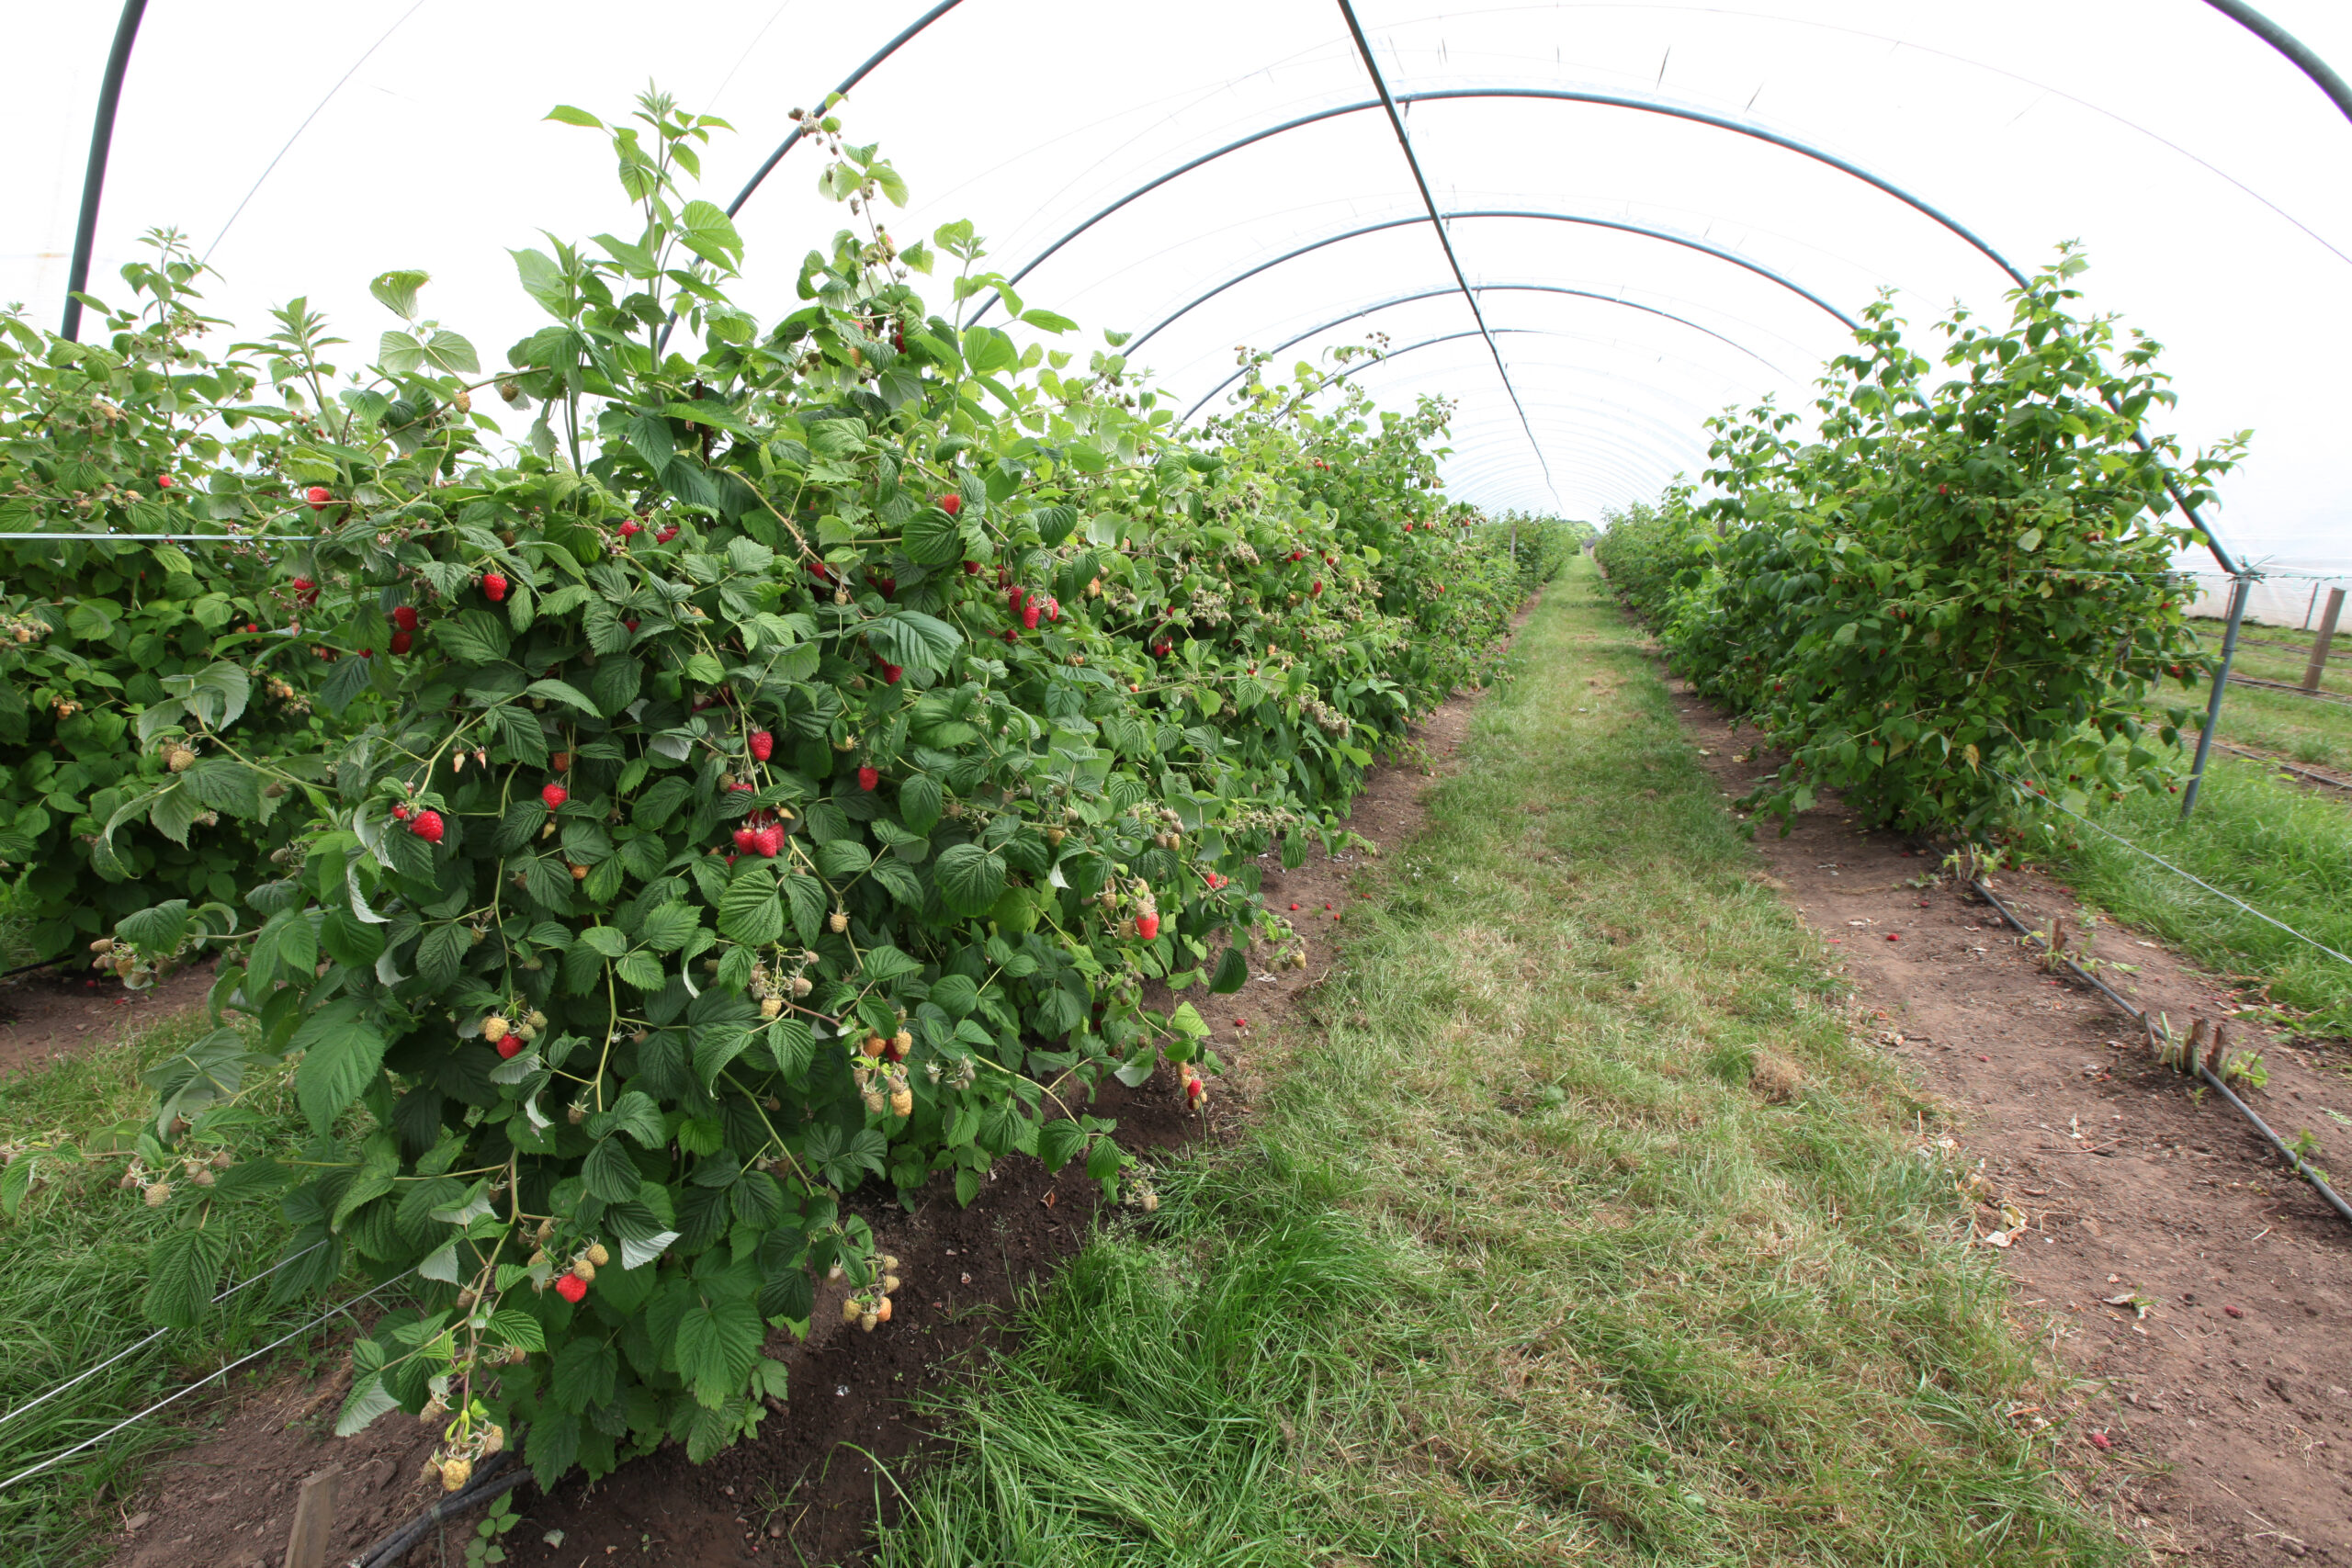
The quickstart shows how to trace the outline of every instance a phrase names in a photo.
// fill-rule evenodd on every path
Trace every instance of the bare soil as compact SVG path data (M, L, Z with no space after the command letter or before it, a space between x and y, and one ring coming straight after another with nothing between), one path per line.
M158 1018L199 1005L214 980L209 964L179 970L147 990L129 991L110 974L98 978L69 959L63 965L0 980L0 1078L115 1041L152 1025Z
M1889 833L1863 832L1831 797L1797 818L1788 838L1762 822L1755 840L1770 879L1839 957L1879 1043L1950 1116L1962 1150L1984 1177L1977 1244L2009 1231L2005 1204L2027 1222L2002 1252L2023 1332L2052 1348L2081 1394L2067 1411L2018 1411L2017 1419L2057 1425L2069 1481L2155 1552L2234 1568L2294 1560L2352 1564L2352 1227L2290 1173L2235 1110L2151 1060L2133 1021L2089 987L2050 976L1997 913L1949 876L1917 886L1939 866L1939 849ZM2231 1021L2233 1050L2259 1050L2269 1082L2245 1098L2285 1138L2307 1128L2322 1145L2315 1165L2352 1175L2352 1053L2344 1042L2294 1042ZM2184 1031L2193 1019L2227 1019L2239 1003L2228 987L2139 932L2102 920L2095 942L2103 980ZM1674 682L1687 733L1728 796L1743 795L1781 760L1749 755L1756 739ZM1995 892L2030 926L2083 913L2070 888L2030 872L1996 874Z
M839 1287L820 1291L809 1339L774 1336L766 1350L788 1368L789 1397L756 1437L696 1467L672 1444L590 1485L575 1476L544 1495L528 1482L513 1495L525 1521L502 1540L516 1568L574 1568L619 1557L676 1568L767 1562L829 1564L864 1561L878 1524L895 1517L906 1475L942 1449L910 1403L921 1391L983 1372L989 1358L1012 1348L1016 1305L1083 1247L1097 1222L1101 1193L1075 1165L1051 1177L1034 1160L1003 1161L968 1210L935 1185L910 1213L894 1205L866 1211L883 1250L899 1256L903 1280L891 1324L867 1335L839 1322ZM419 1514L440 1494L420 1475L435 1433L395 1415L348 1440L331 1436L348 1378L337 1343L316 1357L332 1376L284 1372L225 1409L216 1433L153 1470L141 1500L125 1506L114 1568L275 1568L282 1560L300 1479L334 1464L343 1472L333 1561L345 1561ZM1273 967L1264 948L1251 952L1253 977L1234 996L1148 994L1156 1008L1190 998L1213 1028L1212 1044L1223 1065L1204 1114L1187 1112L1166 1069L1135 1091L1112 1082L1086 1111L1117 1119L1121 1145L1144 1156L1238 1134L1270 1056L1314 1027L1306 994L1329 971L1366 859L1411 837L1426 816L1422 796L1458 748L1480 694L1458 695L1420 724L1355 801L1349 829L1372 847L1313 852L1296 871L1262 856L1261 901L1294 924L1309 960L1305 969ZM448 1560L457 1561L472 1521L445 1526ZM428 1537L409 1561L440 1562L440 1538Z

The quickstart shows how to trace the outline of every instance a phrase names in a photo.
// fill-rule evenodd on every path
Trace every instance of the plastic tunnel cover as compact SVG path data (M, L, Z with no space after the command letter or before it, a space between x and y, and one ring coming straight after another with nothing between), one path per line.
M825 92L929 15L930 23L873 66L842 111L856 140L879 140L914 191L902 238L969 217L1027 299L1082 321L1082 347L1175 317L1138 353L1176 413L1223 407L1240 346L1280 350L1270 374L1382 333L1391 355L1350 376L1385 407L1436 394L1456 401L1448 485L1475 503L1596 516L1704 466L1706 413L1770 393L1792 402L1846 337L1839 321L1887 288L1919 333L1955 305L2000 317L2009 277L1930 209L2028 271L2070 239L2087 246L2086 303L2162 340L2180 404L2150 425L2196 446L2252 428L2251 459L2224 483L2217 528L2253 561L2352 570L2352 522L2335 469L2337 381L2306 345L2352 338L2352 125L2306 69L2214 3L1730 0L1724 4L1362 1L1354 8L1441 209L1544 215L1458 220L1449 233L1519 398L1507 393L1383 114L1374 87L1335 0L1198 0L1181 7L1083 0L712 1L688 28L648 28L639 6L464 6L444 0L329 8L281 0L150 0L128 64L96 229L91 291L111 299L146 230L175 227L219 269L209 303L249 336L272 305L301 294L358 345L390 324L365 285L390 266L427 270L431 310L493 357L536 324L503 250L627 225L600 143L542 117L558 102L619 115L649 80L739 128L708 156L704 195L729 201ZM0 42L28 71L6 109L20 190L0 253L0 295L45 327L59 321L101 81L120 6L11 7ZM818 155L794 148L742 208L752 304L785 310L800 257L840 220L812 190ZM2352 62L2352 10L2326 0L2267 0L2261 14L2339 73ZM1533 91L1617 99L1666 110L1521 96Z

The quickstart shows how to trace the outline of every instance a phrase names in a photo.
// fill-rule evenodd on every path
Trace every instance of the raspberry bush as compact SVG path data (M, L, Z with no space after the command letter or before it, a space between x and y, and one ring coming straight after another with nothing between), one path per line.
M2046 795L2079 808L2093 796L2173 788L2165 751L2188 716L2176 705L2152 731L2143 716L2167 682L2193 685L2209 662L2183 621L2190 592L2172 558L2200 539L2172 497L2211 504L2211 482L2237 461L2240 440L2181 462L2177 446L2135 442L2147 413L2170 405L2154 344L2137 336L2119 352L2112 321L2073 313L2082 259L2070 252L2013 295L2012 322L1995 332L1958 316L1944 324L1943 369L1906 346L1889 303L1874 304L1854 350L1827 367L1810 438L1791 434L1797 416L1769 405L1715 419L1708 496L1686 488L1613 521L1598 551L1621 593L1665 637L1679 668L1791 754L1788 763L1743 804L1783 820L1833 787L1869 819L1907 830L2000 830Z
M1230 992L1285 928L1254 905L1258 855L1328 839L1381 747L1448 692L1495 674L1504 617L1556 562L1562 531L1521 525L1520 553L1435 486L1443 405L1378 415L1359 397L1255 385L1203 434L1186 436L1116 352L1048 348L1072 323L1017 299L965 224L902 247L881 223L899 176L822 118L823 185L852 223L800 265L796 311L763 323L729 296L742 246L723 212L681 187L717 123L650 96L624 128L565 107L556 117L606 134L634 212L628 236L516 253L522 284L548 319L487 381L415 312L421 276L388 274L378 293L405 321L386 342L381 391L314 401L324 433L295 453L333 497L319 542L281 567L317 589L313 628L342 652L355 721L322 755L238 757L301 812L280 874L230 908L164 904L138 941L226 950L213 1000L258 1030L221 1029L164 1068L133 1178L233 1146L247 1075L284 1056L317 1141L300 1163L225 1162L151 1199L182 1218L156 1253L151 1305L164 1322L194 1316L229 1262L218 1205L270 1192L298 1222L282 1292L416 1271L421 1297L361 1341L344 1431L398 1406L445 1422L444 1479L516 1437L540 1477L611 1466L670 1437L704 1457L758 1426L781 1371L760 1353L771 1325L807 1326L823 1277L843 1275L852 1322L887 1325L899 1270L845 1198L946 1183L967 1202L1005 1156L1079 1162L1113 1194L1129 1160L1087 1100L1106 1075L1139 1085L1164 1061L1197 1107L1216 1067L1196 1010L1145 1009L1144 981ZM483 455L458 413L489 384L533 423L511 461ZM989 293L1003 295L1020 333L963 321ZM229 748L205 712L176 715L192 748ZM915 287L947 270L944 310Z

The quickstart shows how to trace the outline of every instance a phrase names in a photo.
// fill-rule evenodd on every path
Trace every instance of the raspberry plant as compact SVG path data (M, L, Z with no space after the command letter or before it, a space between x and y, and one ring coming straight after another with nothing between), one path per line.
M1874 303L1854 350L1827 367L1810 437L1791 434L1798 416L1770 405L1715 419L1710 498L1684 488L1616 523L1600 547L1602 560L1636 611L1660 628L1679 668L1790 752L1789 763L1743 804L1783 820L1834 787L1869 820L1907 830L2002 829L2045 795L2080 809L2092 796L2173 787L2165 753L2188 716L2176 705L2151 733L2143 716L2168 681L2192 685L2210 662L2184 622L2190 590L2171 561L2200 538L2172 500L2211 504L2211 482L2235 464L2243 437L2182 462L2174 444L2138 445L2142 419L2171 402L2154 343L2137 335L2119 352L2112 321L2073 313L2083 260L2070 250L2019 290L2006 331L1972 325L1963 311L1944 323L1946 379L1905 343L1889 302Z
M522 285L549 317L494 381L509 406L537 412L525 449L502 463L481 453L463 421L472 355L415 313L422 276L388 273L377 293L401 318L374 390L311 400L322 428L286 465L344 501L317 513L322 539L284 567L319 592L314 617L338 649L417 651L339 664L357 721L322 756L237 760L305 807L282 874L226 908L161 905L132 942L223 946L215 1007L251 1014L165 1066L140 1170L232 1140L251 1069L284 1057L317 1141L299 1165L249 1159L155 1198L183 1218L154 1258L156 1316L193 1318L229 1260L218 1205L277 1187L298 1225L280 1293L417 1272L420 1297L361 1340L343 1431L399 1407L444 1422L444 1483L516 1435L539 1477L605 1470L670 1437L702 1459L757 1427L780 1370L760 1351L772 1325L806 1329L819 1279L840 1270L860 1326L888 1324L895 1269L846 1198L870 1182L906 1200L937 1181L968 1202L1000 1157L1080 1163L1114 1198L1127 1160L1087 1098L1109 1074L1136 1086L1168 1061L1195 1106L1216 1065L1195 1009L1145 1010L1144 981L1229 993L1248 976L1247 947L1288 935L1254 900L1259 854L1302 858L1413 713L1498 670L1501 620L1555 559L1549 534L1523 528L1520 557L1435 489L1442 404L1377 416L1352 392L1313 412L1314 370L1287 391L1256 384L1204 437L1185 438L1117 353L1047 349L1072 324L1020 300L963 223L901 248L880 220L903 191L889 164L821 118L822 187L854 221L801 265L797 311L763 324L729 297L742 247L724 212L681 188L717 123L650 95L628 127L563 107L555 118L607 133L634 215L630 236L516 253ZM953 262L948 314L928 309L913 278ZM963 319L993 292L1033 340Z

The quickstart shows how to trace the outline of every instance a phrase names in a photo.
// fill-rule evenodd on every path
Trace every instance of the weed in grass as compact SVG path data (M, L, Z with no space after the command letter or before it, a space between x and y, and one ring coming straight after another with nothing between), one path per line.
M1580 562L1537 612L1519 645L1531 675L1488 701L1420 839L1390 858L1384 897L1353 920L1347 963L1325 987L1326 1036L1277 1072L1252 1148L1198 1156L1166 1176L1154 1221L1098 1241L1030 1311L1023 1352L938 1412L962 1455L926 1476L883 1552L890 1563L1702 1562L1917 1564L2120 1562L2122 1547L2050 1484L2051 1435L2020 1433L2004 1413L2041 1401L1997 1270L1969 1251L1953 1169L1910 1132L1917 1101L1849 1032L1843 987L1821 966L1796 919L1752 879L1752 856L1690 756L1656 673Z

